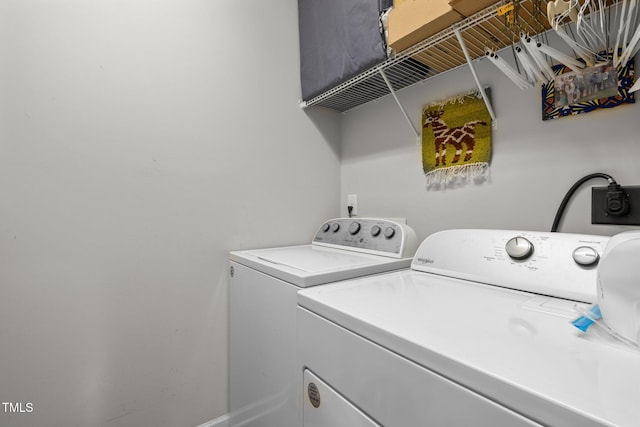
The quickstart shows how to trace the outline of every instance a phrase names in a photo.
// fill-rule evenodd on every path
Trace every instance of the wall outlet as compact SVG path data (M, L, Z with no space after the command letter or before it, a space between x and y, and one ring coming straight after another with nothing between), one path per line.
M356 216L357 214L357 195L355 194L351 194L347 196L347 206L351 206L352 207L351 216Z
M598 224L634 225L640 225L640 186L625 186L621 187L624 194L628 198L629 210L627 214L622 216L611 215L606 212L607 196L608 187L604 186L598 187L592 187L592 215L591 224ZM613 203L619 202L614 199Z

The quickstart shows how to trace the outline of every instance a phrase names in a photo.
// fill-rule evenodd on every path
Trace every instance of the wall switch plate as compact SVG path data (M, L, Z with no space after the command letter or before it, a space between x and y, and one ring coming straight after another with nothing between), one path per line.
M351 215L356 217L357 213L357 195L355 194L351 194L347 196L347 206L351 206L352 208Z
M598 224L634 225L640 225L640 186L621 186L622 190L627 196L629 200L629 212L623 216L616 216L608 215L605 210L606 198L608 187L603 186L592 187L592 215L591 224Z

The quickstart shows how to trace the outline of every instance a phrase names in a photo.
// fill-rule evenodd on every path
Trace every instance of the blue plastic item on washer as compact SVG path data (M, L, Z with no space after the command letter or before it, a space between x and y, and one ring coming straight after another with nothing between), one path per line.
M602 317L599 306L594 304L585 315L581 316L572 322L574 326L584 332L586 332L589 327L597 320L601 319Z

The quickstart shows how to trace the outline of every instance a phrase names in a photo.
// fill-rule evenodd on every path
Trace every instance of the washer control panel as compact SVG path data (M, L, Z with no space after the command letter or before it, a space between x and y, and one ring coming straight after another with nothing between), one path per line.
M417 252L412 263L412 269L493 285L585 302L596 302L597 264L609 238L608 236L509 230L474 230L449 230L435 233L424 240Z
M367 218L336 218L326 222L320 227L315 236L312 243L317 245L356 250L360 252L379 254L390 256L403 257L412 256L417 245L415 241L415 233L408 226L391 220Z
M521 236L517 236L508 240L505 245L505 249L507 253L511 258L516 259L525 259L531 256L533 252L534 248L533 244L526 238Z

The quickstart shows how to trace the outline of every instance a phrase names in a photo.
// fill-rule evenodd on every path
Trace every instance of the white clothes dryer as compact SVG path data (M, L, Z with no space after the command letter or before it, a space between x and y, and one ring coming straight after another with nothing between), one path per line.
M323 399L322 387L343 398L375 425L391 427L440 426L638 426L640 421L640 352L593 330L584 335L570 323L579 315L574 309L596 301L596 264L609 238L604 236L495 230L451 230L429 236L416 252L411 269L331 284L320 288L302 290L298 295L298 348L300 368L310 372L302 386L304 427L341 426L321 416L333 411L327 406L337 399Z
M229 284L230 306L229 364L230 368L229 390L231 426L256 427L292 427L298 424L300 371L296 362L296 293L301 289L337 281L401 269L408 269L417 245L416 233L405 224L392 220L359 218L337 218L324 223L316 233L311 243L307 245L230 252L230 280Z

